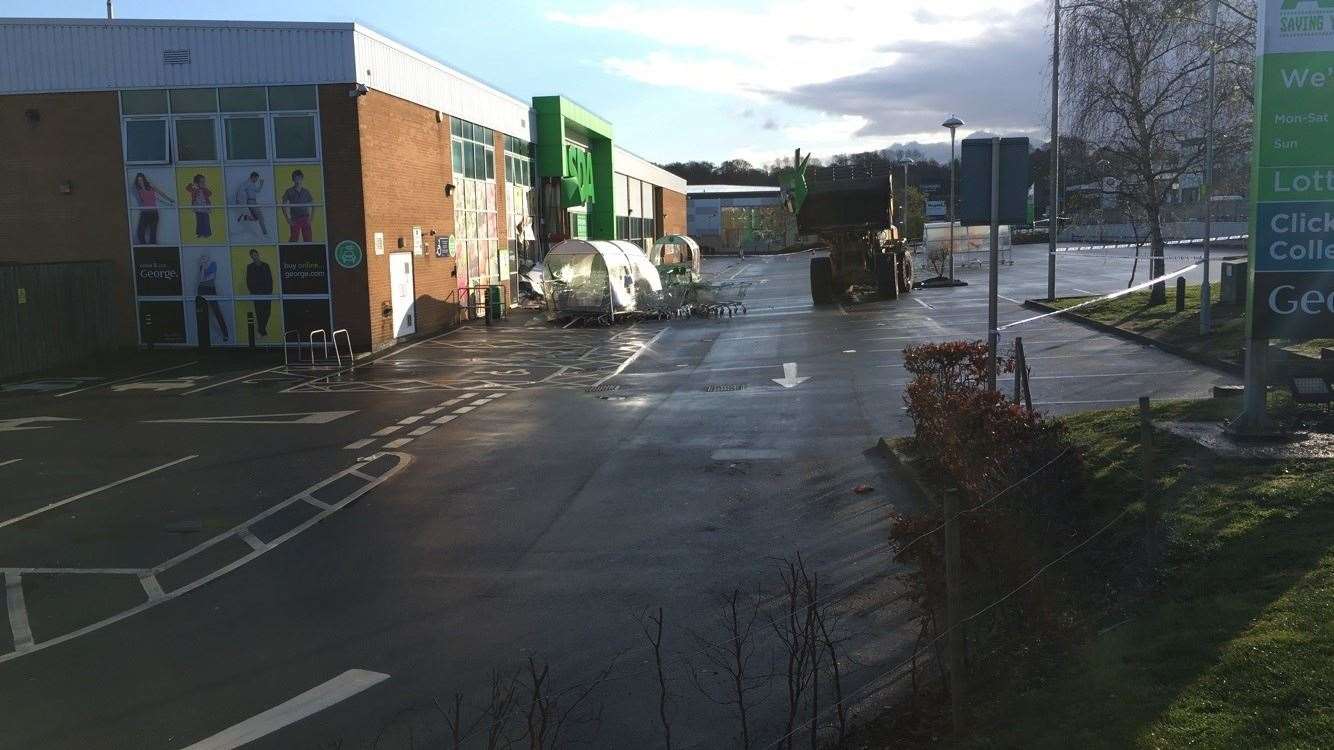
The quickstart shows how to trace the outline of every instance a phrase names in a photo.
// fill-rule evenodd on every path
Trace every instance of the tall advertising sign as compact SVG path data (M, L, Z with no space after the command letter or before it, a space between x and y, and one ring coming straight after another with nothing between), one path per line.
M1250 258L1251 290L1247 303L1250 339L1302 339L1334 333L1334 122L1334 0L1261 0L1257 45L1257 93L1253 228Z

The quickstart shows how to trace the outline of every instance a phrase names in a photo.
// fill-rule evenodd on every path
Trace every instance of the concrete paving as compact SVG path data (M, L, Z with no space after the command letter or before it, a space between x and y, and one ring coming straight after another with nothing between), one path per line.
M916 503L871 449L881 435L904 434L902 348L921 341L985 337L985 274L962 270L973 286L921 292L890 302L816 309L809 302L806 254L746 259L710 259L708 272L751 283L746 316L561 331L521 317L491 328L473 325L405 347L353 370L306 371L269 362L203 363L150 374L70 371L82 379L0 390L0 571L6 576L5 620L0 620L0 748L182 748L248 721L274 721L249 748L364 747L386 730L380 747L402 747L444 731L431 702L459 692L479 702L493 668L514 669L529 653L550 662L556 686L579 685L615 663L591 699L605 706L593 746L644 747L656 744L656 683L640 620L649 609L665 610L676 746L727 747L735 731L730 711L699 694L688 677L721 634L715 623L721 594L774 587L777 558L802 552L830 592L891 590L896 571L885 542L891 513ZM1139 397L1200 398L1230 377L1052 318L1010 329L1025 338L1038 408L1059 413L1129 404ZM845 677L851 693L885 672L910 650L914 633L901 606L836 597L857 663ZM1031 317L1014 301L1045 292L1045 253L1022 248L1002 274L1002 321ZM1123 283L1121 269L1095 259L1062 259L1063 283L1102 292ZM776 739L782 708L776 682L753 712L755 736ZM286 702L313 689L337 704L307 717Z

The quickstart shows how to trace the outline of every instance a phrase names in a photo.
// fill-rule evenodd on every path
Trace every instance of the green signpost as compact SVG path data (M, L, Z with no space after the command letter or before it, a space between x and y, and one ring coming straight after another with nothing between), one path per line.
M1271 338L1312 338L1334 331L1334 123L1334 0L1260 0L1257 42L1256 139L1253 163L1251 237L1247 306L1246 411L1234 426L1240 432L1268 432L1269 426L1265 411L1268 345Z

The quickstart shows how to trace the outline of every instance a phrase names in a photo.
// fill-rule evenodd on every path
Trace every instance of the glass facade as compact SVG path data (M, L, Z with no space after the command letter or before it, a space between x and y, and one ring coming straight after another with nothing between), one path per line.
M523 262L535 262L540 260L535 224L536 210L535 172L532 143L507 135L505 147L505 166L507 229L507 241L511 267L516 270Z
M286 86L120 91L127 209L141 344L196 345L204 326L213 346L247 346L249 324L254 324L256 345L281 345L288 330L306 337L312 329L331 329L331 300L316 86Z
M454 194L455 234L457 240L460 286L465 276L469 287L498 283L502 275L502 259L499 253L494 136L494 131L467 121L451 117L451 160L456 189ZM504 279L508 281L508 269L504 269Z

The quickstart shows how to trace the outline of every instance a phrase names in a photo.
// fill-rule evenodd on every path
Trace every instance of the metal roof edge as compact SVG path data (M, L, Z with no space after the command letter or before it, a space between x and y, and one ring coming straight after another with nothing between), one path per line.
M0 25L29 26L99 26L122 27L183 27L206 28L277 28L352 31L358 25L351 22L254 21L213 20L197 19L66 18L0 17Z
M530 110L533 108L531 100L524 100L476 76L462 71L455 67L444 62L433 56L361 22L355 22L348 25L355 33L360 33L392 48L399 53L412 57L445 73L493 92L510 100L514 103Z

